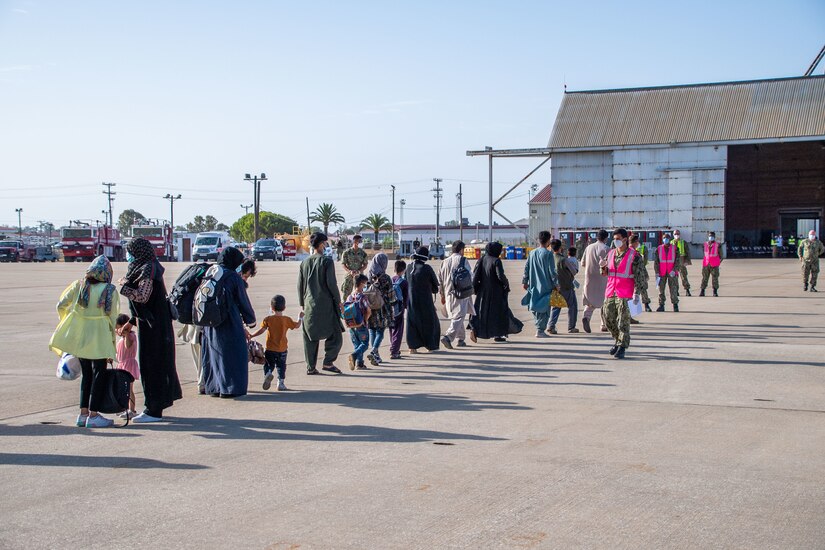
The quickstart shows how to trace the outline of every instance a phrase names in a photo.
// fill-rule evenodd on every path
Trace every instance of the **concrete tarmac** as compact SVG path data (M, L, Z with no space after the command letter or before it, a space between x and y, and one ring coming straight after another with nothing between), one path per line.
M803 293L796 260L727 260L722 266L720 298L698 297L700 266L689 267L695 297L682 296L681 313L646 313L632 330L632 343L624 362L610 359L608 334L566 334L536 341L529 313L520 305L523 262L505 262L512 285L511 307L527 326L506 345L484 340L465 349L410 356L364 372L306 377L299 331L291 332L287 392L261 391L261 367L250 365L249 395L232 401L198 396L188 345L178 346L177 362L185 397L167 411L168 423L93 430L73 427L80 383L55 379L56 356L46 348L57 319L54 306L63 287L83 274L83 264L2 264L0 272L0 548L656 548L825 548L825 293ZM250 283L250 296L261 319L273 294L285 294L290 315L297 316L296 263L264 263ZM169 264L166 279L169 286L183 266ZM126 264L116 264L116 278L122 275Z

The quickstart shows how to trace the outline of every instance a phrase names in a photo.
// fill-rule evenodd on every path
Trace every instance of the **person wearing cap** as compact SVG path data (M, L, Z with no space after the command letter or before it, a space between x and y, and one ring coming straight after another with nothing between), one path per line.
M649 288L649 274L647 270L648 260L646 246L640 242L638 234L634 234L630 239L630 246L641 256L643 268L639 277L635 279L636 293L640 296L646 312L652 312L650 304L651 301L648 294ZM636 324L632 318L630 324Z
M677 274L681 279L682 285L685 291L686 296L690 297L691 295L687 271L687 266L691 265L691 261L689 251L689 246L681 237L680 230L676 229L673 233L673 243L677 250L677 254L679 257L679 262ZM678 285L677 287L677 296L678 294Z
M353 246L342 253L341 262L347 274L342 283L341 290L342 296L349 296L352 292L354 278L363 273L368 264L367 253L361 248L362 240L362 235L355 234L353 238Z
M674 313L679 311L678 302L678 272L680 261L680 257L677 251L677 247L671 243L671 239L669 234L664 234L662 240L663 244L659 245L654 256L654 271L657 277L657 284L659 291L659 306L656 311L661 312L665 311L665 286L669 288L670 299L673 306Z
M644 277L645 269L641 255L637 253L636 249L628 245L628 232L623 228L618 228L613 233L613 245L610 249L606 259L600 262L600 268L607 279L604 304L602 308L602 315L606 325L614 340L614 344L609 353L616 359L624 359L626 350L630 344L630 333L631 317L628 303L628 299L639 299L636 290L636 281Z
M709 232L707 242L704 243L704 251L702 273L702 279L700 291L700 296L705 296L705 291L708 285L709 278L712 278L713 297L718 297L719 279L719 267L722 261L719 245L716 241L716 237L715 232Z
M825 249L822 242L818 239L815 230L809 231L808 240L801 240L797 252L800 262L802 262L803 290L806 291L810 288L810 292L817 292L816 286L819 270L819 258Z

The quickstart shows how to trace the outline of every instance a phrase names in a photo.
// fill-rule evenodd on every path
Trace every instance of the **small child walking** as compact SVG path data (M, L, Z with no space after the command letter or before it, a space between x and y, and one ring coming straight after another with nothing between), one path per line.
M133 377L136 382L140 377L140 372L138 363L136 359L137 349L137 338L131 328L125 329L125 327L129 322L129 316L125 314L120 314L116 320L116 334L120 336L116 346L116 350L117 368L129 372ZM137 416L136 408L135 404L136 400L132 382L129 388L129 409L120 415L121 418L126 418L130 419Z
M401 348L404 333L405 313L408 303L408 283L405 277L406 269L406 262L403 260L396 260L394 268L395 274L392 279L394 291L399 290L401 294L402 299L394 305L393 317L390 328L390 347L391 359L402 359Z
M351 340L355 349L349 357L349 365L351 370L368 370L364 362L364 355L369 346L369 331L367 327L371 312L363 293L369 278L362 274L355 278L352 292L344 304L345 318L350 331ZM346 316L351 311L352 315Z
M287 332L301 327L305 313L301 313L297 322L284 314L286 307L286 298L281 295L276 295L271 300L271 314L264 318L259 329L253 334L247 333L248 340L267 332L265 351L264 380L262 386L262 390L269 390L274 377L273 371L277 372L278 378L277 391L286 391L285 378L288 345Z

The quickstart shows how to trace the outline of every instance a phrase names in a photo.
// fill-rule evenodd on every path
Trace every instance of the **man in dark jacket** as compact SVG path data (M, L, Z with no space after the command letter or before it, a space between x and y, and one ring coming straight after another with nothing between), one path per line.
M575 274L571 271L562 248L562 242L557 239L551 240L551 247L554 257L559 286L559 292L568 304L568 333L577 333L580 331L576 327L578 310L574 282ZM548 331L551 334L557 334L556 325L562 308L558 307L553 307L551 313L550 325Z

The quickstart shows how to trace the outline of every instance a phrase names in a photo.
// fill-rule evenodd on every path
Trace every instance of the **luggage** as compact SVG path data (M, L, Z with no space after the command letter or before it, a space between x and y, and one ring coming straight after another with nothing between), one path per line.
M227 277L227 273L221 266L215 265L208 269L196 291L194 298L193 311L193 324L205 327L215 327L221 325L228 316L228 306L225 288L225 281Z
M176 280L168 297L169 304L174 318L183 324L193 324L193 311L195 294L203 279L211 265L205 262L198 262L191 265L184 270Z

